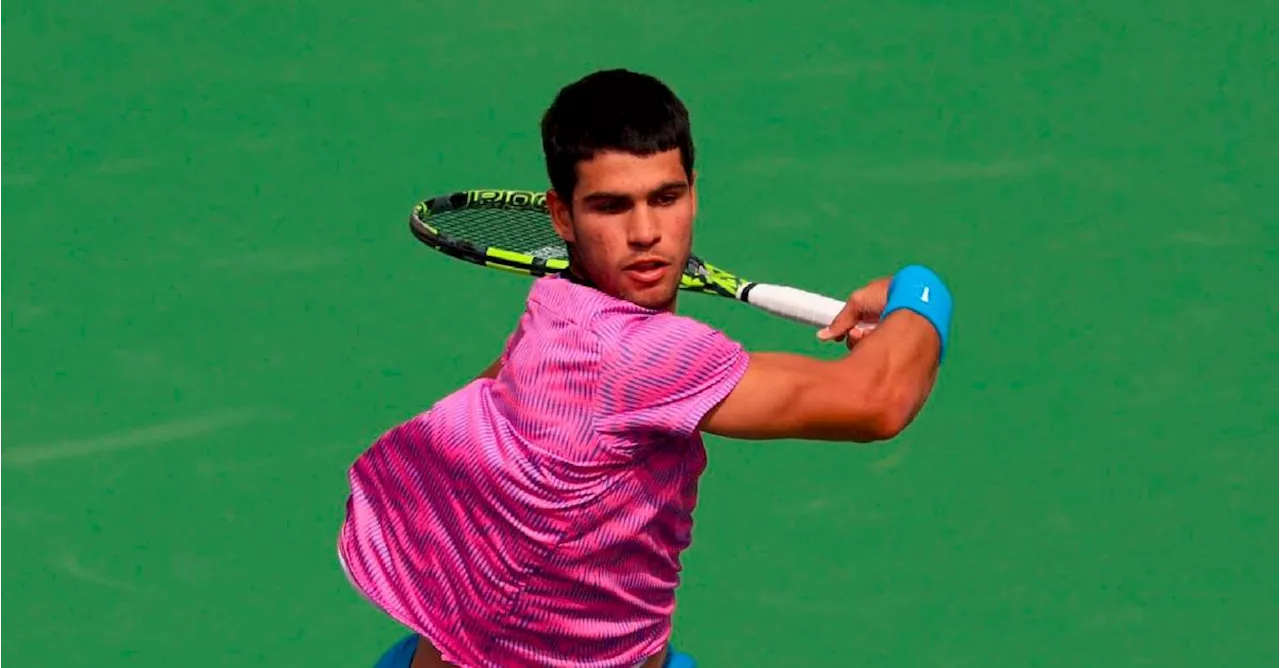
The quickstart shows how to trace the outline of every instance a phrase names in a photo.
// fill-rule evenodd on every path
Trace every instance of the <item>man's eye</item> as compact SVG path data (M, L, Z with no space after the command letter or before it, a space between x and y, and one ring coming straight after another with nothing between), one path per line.
M664 193L657 195L654 199L654 204L660 206L668 206L677 202L679 198L679 193Z
M623 212L628 208L625 202L614 201L600 202L595 208L599 213L614 214Z

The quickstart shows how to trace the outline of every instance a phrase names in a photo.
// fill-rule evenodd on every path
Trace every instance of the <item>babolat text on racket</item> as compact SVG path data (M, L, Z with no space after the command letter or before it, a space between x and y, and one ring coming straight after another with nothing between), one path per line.
M455 192L427 199L414 207L410 219L411 231L422 243L449 256L483 266L533 276L559 273L568 267L567 251L563 240L554 232L544 192L504 189L475 189ZM788 286L747 280L691 255L681 278L680 290L734 299L744 302L773 315L819 328L829 325L844 307L844 302ZM860 328L874 327L863 323Z

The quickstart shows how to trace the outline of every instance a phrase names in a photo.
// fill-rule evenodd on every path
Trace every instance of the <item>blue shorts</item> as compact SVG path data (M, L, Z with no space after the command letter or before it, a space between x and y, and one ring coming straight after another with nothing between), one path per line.
M386 651L373 668L410 668L411 663L418 643L418 635L409 635L399 641ZM692 656L675 651L673 647L669 652L663 668L696 668L696 664Z
M418 636L410 635L400 640L384 653L375 665L375 668L409 668L411 664L418 642Z

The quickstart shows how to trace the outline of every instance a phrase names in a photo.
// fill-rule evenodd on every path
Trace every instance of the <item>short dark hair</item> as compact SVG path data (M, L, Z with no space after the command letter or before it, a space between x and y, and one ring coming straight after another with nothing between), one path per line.
M685 106L669 87L655 77L622 69L612 69L594 72L562 88L543 116L541 123L542 140L547 172L552 187L566 200L570 200L577 181L576 167L580 161L589 160L598 152L610 150L644 156L679 148L686 175L692 180L694 151L688 112Z

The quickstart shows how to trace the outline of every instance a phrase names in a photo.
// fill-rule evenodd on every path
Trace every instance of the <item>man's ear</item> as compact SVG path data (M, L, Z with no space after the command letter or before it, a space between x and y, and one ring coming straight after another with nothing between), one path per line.
M571 202L564 201L555 190L551 189L546 192L547 205L552 221L553 226L558 236L567 243L575 243L573 228L571 221Z

